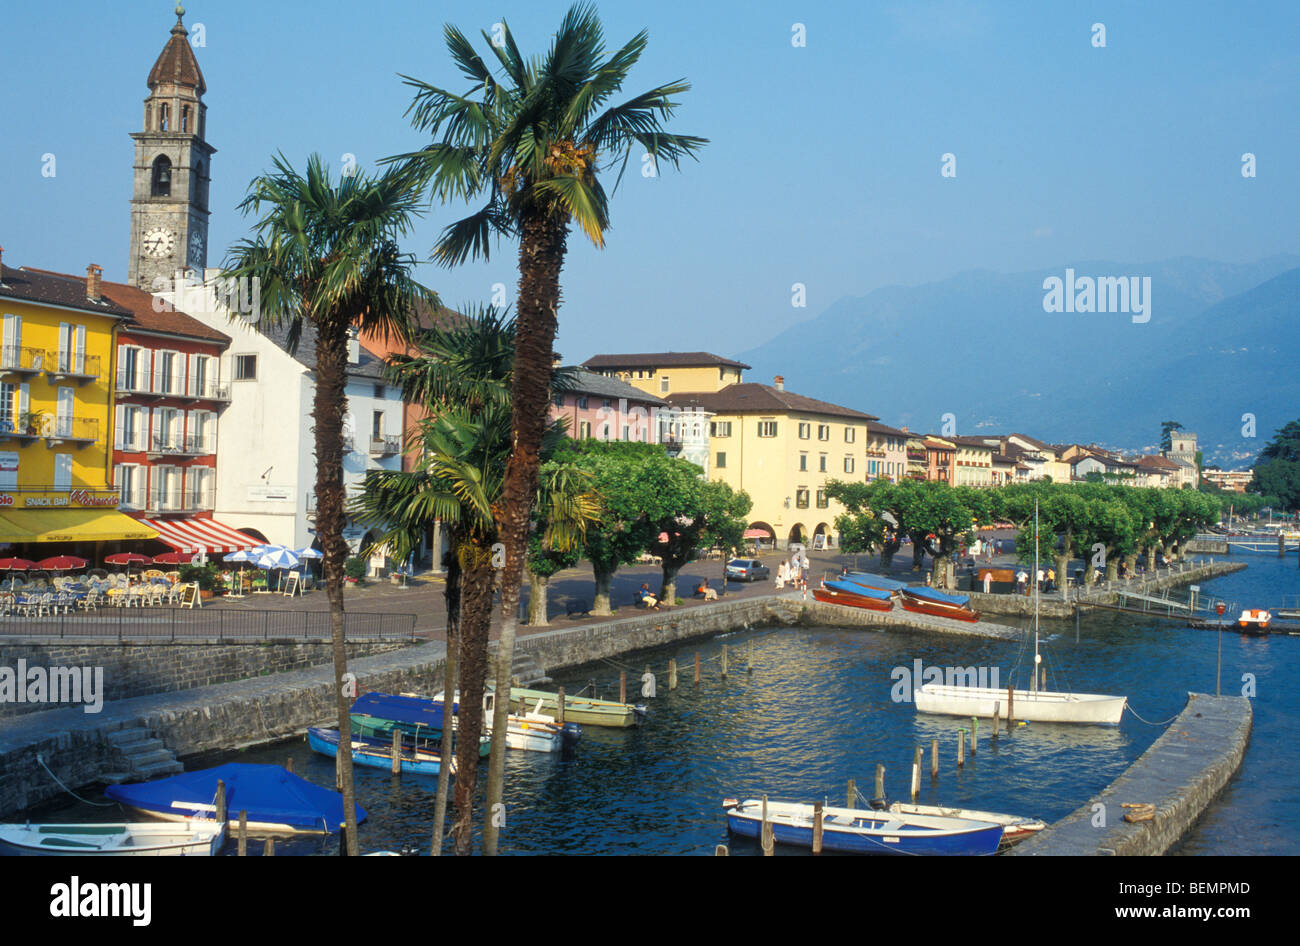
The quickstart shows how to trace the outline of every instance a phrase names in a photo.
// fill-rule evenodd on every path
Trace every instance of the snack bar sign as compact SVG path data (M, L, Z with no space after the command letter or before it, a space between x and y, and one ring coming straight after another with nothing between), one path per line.
M39 494L26 494L0 493L0 507L41 508L116 508L121 500L117 491L72 490Z

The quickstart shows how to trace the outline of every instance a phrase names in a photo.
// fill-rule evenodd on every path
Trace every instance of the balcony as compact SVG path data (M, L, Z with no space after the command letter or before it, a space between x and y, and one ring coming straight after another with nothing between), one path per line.
M48 420L43 430L44 436L52 442L70 442L83 447L99 440L99 421L95 418L58 417L51 424Z
M156 513L190 513L214 509L214 495L212 490L171 488L151 490L147 498L147 510Z
M101 373L101 358L97 356L89 356L82 352L57 351L59 352L47 352L44 361L44 369L52 382L61 381L74 381L81 386L98 378Z
M178 395L192 401L207 400L229 402L231 398L231 389L228 383L223 384L206 380L196 380L191 378L186 391L183 395Z
M370 457L385 457L401 453L401 438L397 436L380 436L371 438L369 452Z
M48 355L44 350L10 345L0 346L0 376L8 375L33 376L38 375L44 368Z
M168 456L175 457L189 457L212 454L214 450L214 438L203 436L174 436L155 436L150 439L146 453L151 458Z

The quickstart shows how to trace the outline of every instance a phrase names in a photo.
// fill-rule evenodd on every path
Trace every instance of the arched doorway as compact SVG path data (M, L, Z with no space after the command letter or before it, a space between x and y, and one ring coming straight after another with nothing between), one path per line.
M749 524L744 533L745 543L753 543L756 552L769 551L775 548L776 532L767 522L757 521Z
M823 522L817 525L813 534L811 546L815 549L828 549L832 547L832 536L829 530L829 525Z
M242 533L264 545L272 544L260 530L253 528L242 527L237 530Z
M787 541L788 544L797 543L802 543L806 542L807 533L803 523L795 523L790 530Z

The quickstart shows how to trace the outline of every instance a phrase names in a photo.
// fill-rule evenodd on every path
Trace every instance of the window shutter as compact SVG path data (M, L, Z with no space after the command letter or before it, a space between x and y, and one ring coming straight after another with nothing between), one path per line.
M27 413L29 409L29 384L24 383L19 386L19 417Z
M118 404L115 410L115 449L121 449L126 445L123 438L124 420L126 409L124 405Z
M83 324L75 326L75 347L74 364L78 372L84 372L86 348L86 328Z
M161 410L157 408L151 408L149 413L150 419L150 438L147 444L147 448L156 445L159 437L159 429L161 417Z

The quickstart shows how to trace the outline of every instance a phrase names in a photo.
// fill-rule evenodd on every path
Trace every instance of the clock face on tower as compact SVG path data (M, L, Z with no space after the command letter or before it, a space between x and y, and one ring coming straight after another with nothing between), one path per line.
M161 259L172 252L175 242L175 235L171 230L161 227L156 227L145 233L142 245L145 254L156 259Z
M203 260L204 246L204 237L200 232L196 231L190 235L188 246L188 262L192 264L198 264Z

